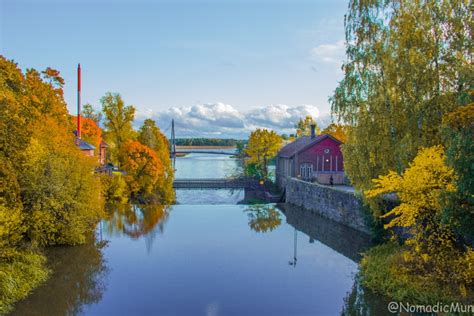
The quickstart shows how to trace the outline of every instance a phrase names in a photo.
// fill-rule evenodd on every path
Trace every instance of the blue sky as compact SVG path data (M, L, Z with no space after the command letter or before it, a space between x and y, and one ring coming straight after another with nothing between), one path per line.
M99 109L99 98L109 91L120 93L127 104L137 107L137 121L149 116L155 118L162 128L166 128L171 117L175 117L179 130L177 135L228 136L243 136L255 127L265 127L290 132L295 120L306 114L318 116L326 122L330 107L327 100L343 75L340 68L344 55L344 32L343 21L348 2L339 0L287 1L214 0L204 1L100 1L48 1L0 0L1 54L18 62L21 68L32 67L41 70L49 66L58 69L66 80L65 97L70 111L75 112L76 65L79 61L83 69L83 103L89 102Z

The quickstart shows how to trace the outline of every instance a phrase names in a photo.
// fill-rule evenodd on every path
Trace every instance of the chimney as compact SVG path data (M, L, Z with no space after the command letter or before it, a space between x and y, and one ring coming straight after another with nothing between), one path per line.
M80 64L78 64L77 73L77 80L78 84L77 89L77 136L80 140L81 136L81 69Z
M311 139L312 139L316 138L316 134L315 130L316 128L316 124L312 124L310 125L311 129Z

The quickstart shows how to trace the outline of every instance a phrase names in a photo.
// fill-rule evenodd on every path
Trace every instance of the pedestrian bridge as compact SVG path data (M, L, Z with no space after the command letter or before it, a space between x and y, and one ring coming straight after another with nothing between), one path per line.
M224 189L228 188L233 189L243 189L258 185L258 181L250 179L227 179L223 178L209 179L183 179L175 179L172 186L176 189Z
M221 150L223 151L219 151L213 150L215 151L209 150L198 150L200 149L194 150L185 150L180 149L176 150L177 155L178 154L180 153L187 154L196 153L205 154L209 154L226 155L230 156L235 155L235 151L227 151Z

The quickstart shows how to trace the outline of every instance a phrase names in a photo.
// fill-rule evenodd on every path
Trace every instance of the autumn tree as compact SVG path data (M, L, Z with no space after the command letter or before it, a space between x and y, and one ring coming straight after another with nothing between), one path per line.
M102 129L97 125L95 121L89 118L81 118L81 138L85 141L93 145L98 149L102 138ZM73 130L77 129L76 123L77 121L77 116L71 116L71 119Z
M386 175L374 179L374 188L365 192L370 199L388 193L396 193L400 200L400 204L384 215L388 222L384 227L389 228L396 226L405 227L409 232L409 238L405 243L406 249L403 253L404 266L420 278L433 278L447 289L451 290L457 296L464 297L474 295L474 249L458 244L450 225L443 222L443 205L442 198L444 194L456 191L456 176L454 170L445 163L445 154L442 146L434 146L429 148L422 148L401 176L396 171L391 171Z
M44 266L45 258L37 251L39 246L84 243L86 235L93 231L96 223L102 215L102 203L99 182L92 172L95 162L81 154L75 145L70 119L63 96L62 86L64 82L58 71L50 68L41 73L33 69L27 70L25 74L12 62L0 56L0 272L0 314L6 313L10 309L13 302L26 296L30 290L46 279L48 273Z
M340 124L332 123L329 125L324 129L323 128L322 134L329 134L343 143L347 142L347 133L348 127Z
M246 165L253 165L257 167L261 172L261 179L268 179L268 166L269 160L275 156L281 147L282 143L282 138L275 131L271 131L264 129L257 129L250 134L247 146L245 152L249 157Z
M32 126L35 131L23 155L24 162L22 166L23 171L19 176L23 197L22 201L24 209L28 216L25 222L28 226L27 233L30 239L42 246L61 244L79 244L85 242L85 233L92 231L102 215L102 202L99 195L100 189L100 181L92 174L97 160L93 157L87 157L80 152L74 144L74 138L51 118L43 118L43 120Z
M315 131L317 135L320 134L320 129L313 117L309 115L304 118L300 119L295 126L298 137L305 136L310 136L311 134L311 125L315 125Z
M60 72L58 70L48 67L43 71L40 73L42 73L45 80L49 81L50 84L55 86L58 87L62 88L65 82L63 78L60 76Z
M155 121L150 119L146 119L139 131L138 140L143 144L154 150L165 171L164 176L158 179L157 186L159 186L163 203L171 203L174 199L173 178L174 180L174 170L171 162L169 148L169 143L166 137L156 125Z
M125 179L128 185L131 195L133 199L150 199L158 188L157 186L160 178L164 176L164 168L155 151L137 141L128 140L122 145L120 154L121 160L121 165L126 174Z
M372 179L391 170L403 171L416 155L420 147L429 147L441 143L441 126L443 116L459 106L459 97L472 89L472 32L473 16L469 2L455 0L423 1L350 0L345 22L347 59L343 66L344 76L331 99L332 109L340 121L350 126L347 141L343 147L345 169L352 183L359 189L370 189Z
M146 119L141 127L139 131L138 139L141 143L153 149L157 154L159 158L163 164L166 172L168 176L173 176L173 171L170 158L169 145L168 139L166 137L160 130L156 125L155 121L151 119Z
M132 105L126 106L120 94L114 93L115 94L109 92L105 96L101 98L102 107L102 111L104 114L104 126L106 130L106 135L108 143L109 143L113 161L117 163L121 160L118 155L121 150L121 146L128 140L136 138L136 133L133 129L132 125L135 113L135 109Z

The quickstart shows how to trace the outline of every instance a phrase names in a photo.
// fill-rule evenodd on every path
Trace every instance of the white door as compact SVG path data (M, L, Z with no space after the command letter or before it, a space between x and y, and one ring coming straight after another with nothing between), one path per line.
M300 165L300 174L302 179L308 180L312 178L313 170L313 165L308 163L304 163Z

